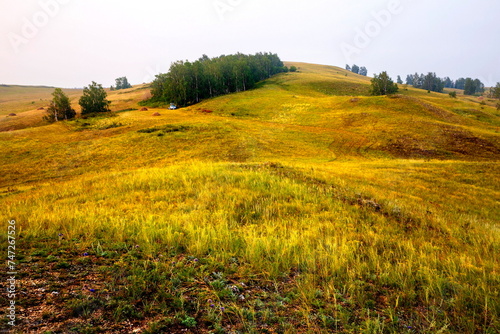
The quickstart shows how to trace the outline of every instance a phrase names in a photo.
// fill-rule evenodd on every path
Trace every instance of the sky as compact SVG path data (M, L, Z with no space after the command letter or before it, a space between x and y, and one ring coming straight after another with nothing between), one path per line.
M116 78L126 76L131 84L151 82L157 73L167 73L171 63L178 60L196 60L204 54L215 57L225 54L267 52L277 53L282 60L340 66L356 64L367 68L369 75L386 71L395 79L398 74L405 80L407 74L435 72L439 76L478 78L489 87L500 81L500 26L498 18L500 11L500 0L234 0L28 0L0 0L0 84L41 85L80 89L94 81L108 87L114 84Z

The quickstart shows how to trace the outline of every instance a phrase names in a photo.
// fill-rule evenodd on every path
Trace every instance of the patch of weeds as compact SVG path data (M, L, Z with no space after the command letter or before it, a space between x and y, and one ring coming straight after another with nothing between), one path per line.
M145 101L140 101L137 105L144 106L152 108L162 108L171 105L164 102L156 102L147 100Z
M50 263L54 262L58 262L56 261L58 260L56 256L50 255L46 257L46 261Z
M92 297L91 298L82 300L76 300L69 304L69 307L73 316L76 317L82 317L87 318L91 316L95 311L104 306L104 302L100 299Z
M162 136L168 133L179 132L183 132L189 130L189 126L177 125L169 125L161 127L156 127L138 130L137 132L140 133L151 133L160 132L157 136Z
M49 322L55 319L56 317L56 315L52 312L44 311L42 314L42 319L46 321L50 321Z
M153 133L159 131L160 131L160 129L155 127L155 128L142 129L137 131L139 133Z
M91 118L98 119L103 119L107 118L116 117L117 115L113 112L102 112L100 113L92 113L86 114L81 116L81 119L87 119Z
M129 108L127 109L126 109L115 111L116 113L125 112L132 111L136 111L139 109L133 108Z
M217 334L225 334L226 332L223 327L219 324L216 324L211 327L213 327L213 331L210 333Z
M76 326L71 327L70 330L71 331L75 333L90 334L95 334L104 332L102 330L102 329L91 324L86 323L84 324L80 324Z
M82 265L88 265L92 263L92 260L88 257L81 257L76 260L77 264Z
M218 279L210 283L213 288L218 291L219 291L223 290L226 286L226 282L224 280Z
M36 250L29 255L33 256L42 257L47 257L47 251L43 250Z
M189 328L193 328L197 326L197 322L196 322L195 318L188 316L186 316L182 321L181 319L181 324Z
M57 263L55 267L57 269L66 269L70 268L70 264L64 261Z
M155 334L164 333L168 332L168 330L173 323L171 319L162 319L162 320L151 323L148 327L143 333L146 334Z
M131 305L129 301L119 301L112 305L113 312L113 316L116 321L123 321L133 319L138 319L142 318L142 314L132 305Z
M115 128L122 127L123 125L122 123L112 122L112 123L104 125L98 128L98 130L105 130Z

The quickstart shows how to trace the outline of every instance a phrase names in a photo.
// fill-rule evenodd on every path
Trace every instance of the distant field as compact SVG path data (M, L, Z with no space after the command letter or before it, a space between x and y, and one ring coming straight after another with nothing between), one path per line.
M53 89L0 87L0 181L1 221L17 221L20 236L18 256L21 287L19 332L82 333L497 333L500 329L500 219L500 115L491 101L482 106L477 98L427 92L410 88L390 97L369 97L370 79L335 67L289 62L299 68L299 73L280 74L262 83L255 90L214 98L190 107L171 111L159 107L140 112L138 103L148 96L148 88L141 85L125 91L109 92L113 113L97 117L45 125L38 107L46 105ZM68 91L76 109L80 91ZM19 116L6 117L9 102ZM3 245L7 245L6 235L0 236Z
M12 113L24 112L47 106L52 98L53 87L29 86L0 85L0 116ZM73 98L77 95L81 94L81 90L73 89L64 89L66 94Z

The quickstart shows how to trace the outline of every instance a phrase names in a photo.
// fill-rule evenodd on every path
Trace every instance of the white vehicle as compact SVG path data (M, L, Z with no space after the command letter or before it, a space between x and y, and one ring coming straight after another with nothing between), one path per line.
M173 103L171 103L169 109L170 110L176 110L177 108L177 106Z

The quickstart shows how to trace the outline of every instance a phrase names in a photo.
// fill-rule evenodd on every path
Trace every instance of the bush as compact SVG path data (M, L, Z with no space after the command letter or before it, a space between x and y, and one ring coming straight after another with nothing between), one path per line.
M449 95L451 98L457 98L457 94L454 90L453 92L450 92Z
M291 72L297 72L297 67L295 66L291 66L289 70Z

